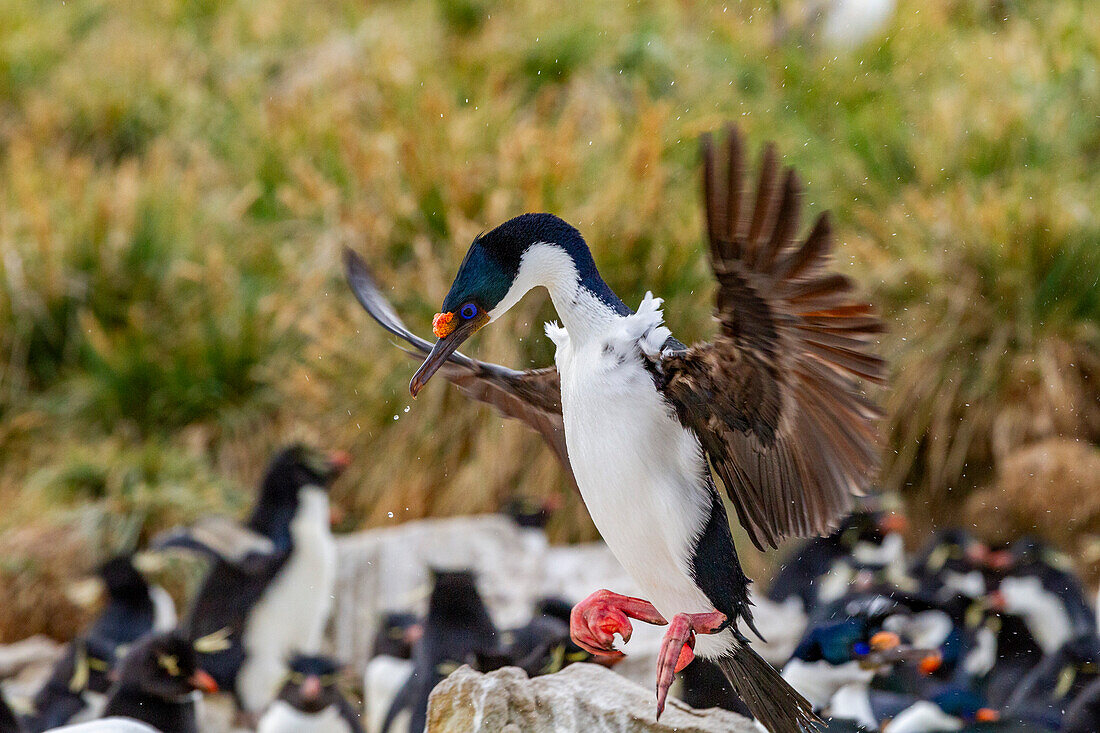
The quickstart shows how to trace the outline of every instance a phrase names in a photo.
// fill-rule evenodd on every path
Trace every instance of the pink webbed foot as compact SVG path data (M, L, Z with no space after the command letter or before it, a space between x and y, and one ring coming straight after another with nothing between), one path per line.
M656 687L657 697L657 719L659 719L664 709L668 691L674 679L675 673L687 666L694 658L695 635L715 633L726 623L726 615L716 612L689 614L680 613L674 616L664 637L658 658Z
M570 632L572 640L580 647L595 655L618 659L624 653L614 648L614 635L619 634L624 642L629 641L632 633L631 618L655 625L664 625L668 623L651 604L644 600L619 594L606 590L598 590L573 607L570 618Z

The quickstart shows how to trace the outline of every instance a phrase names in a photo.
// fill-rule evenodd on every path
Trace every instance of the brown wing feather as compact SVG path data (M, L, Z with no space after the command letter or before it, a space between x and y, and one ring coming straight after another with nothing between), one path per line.
M859 380L882 381L885 363L870 350L882 325L867 305L854 300L848 278L825 270L832 242L828 215L820 216L803 242L798 242L801 184L792 170L781 175L774 147L765 147L754 203L742 200L742 144L735 128L729 127L725 161L720 161L708 136L703 142L704 194L712 264L719 286L716 303L720 332L713 342L667 353L661 360L662 390L676 408L681 420L695 431L727 490L741 522L757 547L776 546L784 537L824 533L851 506L851 495L861 493L871 481L877 465L878 447L875 423L880 411L860 392Z
M468 397L491 405L506 417L519 420L540 434L557 457L572 483L576 484L567 456L561 403L559 375L554 367L522 371L517 371L498 365L475 360L456 351L437 373L455 385ZM431 344L408 330L390 304L380 292L363 260L349 249L345 251L345 263L348 282L361 305L381 326L408 344L408 353L423 360L431 349Z

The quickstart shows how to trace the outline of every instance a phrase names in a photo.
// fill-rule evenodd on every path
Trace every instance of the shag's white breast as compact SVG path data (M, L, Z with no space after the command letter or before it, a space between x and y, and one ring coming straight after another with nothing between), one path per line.
M330 706L315 714L307 714L295 708L283 700L277 700L272 703L259 722L256 733L350 733L350 726L340 715L339 710L334 706Z
M250 614L243 638L247 656L237 679L238 690L248 710L259 711L273 699L285 671L286 660L295 652L310 653L319 649L331 608L336 574L336 550L329 526L330 517L327 493L316 487L300 488L299 507L290 527L294 550Z
M656 388L638 353L638 340L660 323L660 312L642 307L638 314L616 320L604 338L589 338L578 346L560 330L549 332L558 345L556 361L561 377L566 440L570 461L590 515L613 554L666 619L677 613L712 611L713 606L691 578L691 559L696 541L708 519L711 499L702 478L706 470L698 440L679 423ZM700 636L697 651L707 656L723 651L728 641Z

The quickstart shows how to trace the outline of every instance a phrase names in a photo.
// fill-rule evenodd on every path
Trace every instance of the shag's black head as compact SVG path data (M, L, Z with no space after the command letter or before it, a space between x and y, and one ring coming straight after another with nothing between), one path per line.
M104 583L110 597L120 599L143 598L148 596L149 588L145 579L139 571L133 565L133 556L129 554L123 554L112 557L97 568L97 574Z
M195 650L190 640L175 632L150 635L136 643L121 662L118 674L118 688L127 691L170 702L180 701L194 691L217 692L217 686L212 677L198 667Z
M453 313L463 318L462 306L472 304L481 312L487 313L493 310L507 294L518 274L523 255L532 244L542 243L559 246L573 258L582 279L595 267L588 249L581 235L575 228L556 216L544 213L534 213L518 216L475 238L462 263L442 306L442 314Z
M576 272L579 284L613 309L624 314L630 312L601 279L587 245L578 231L559 217L545 213L532 213L518 216L475 238L461 264L440 311L433 320L433 331L438 340L409 386L414 397L433 374L465 340L512 304L512 300L501 306L519 275L524 256L533 245L542 244L560 248L568 255ZM518 298L523 293L516 293L512 298Z
M303 655L299 654L294 656L289 663L287 677L277 697L297 709L310 714L318 713L339 701L340 664L328 657Z
M270 462L261 487L261 503L282 504L296 500L299 490L304 487L311 486L327 489L349 463L348 454L338 451L326 455L302 444L292 444L276 454Z

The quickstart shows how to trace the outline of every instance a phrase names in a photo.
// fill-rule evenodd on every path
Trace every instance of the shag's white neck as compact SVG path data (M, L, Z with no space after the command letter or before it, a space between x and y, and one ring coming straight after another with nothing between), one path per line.
M554 244L541 242L530 245L522 256L518 273L506 295L490 313L490 321L495 320L515 304L531 289L541 286L547 289L559 317L573 342L577 344L605 333L621 316L589 290L583 286L574 261L564 249Z

